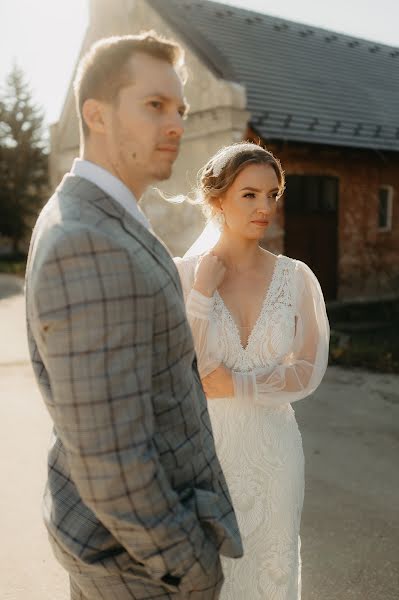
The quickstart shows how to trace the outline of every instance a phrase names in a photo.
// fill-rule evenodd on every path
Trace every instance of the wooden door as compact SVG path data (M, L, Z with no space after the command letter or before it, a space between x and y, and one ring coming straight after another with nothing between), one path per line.
M286 179L286 189L284 202L285 218L285 255L304 261L309 266L318 278L326 300L336 299L337 291L338 232L338 179L334 177L302 175L288 175Z

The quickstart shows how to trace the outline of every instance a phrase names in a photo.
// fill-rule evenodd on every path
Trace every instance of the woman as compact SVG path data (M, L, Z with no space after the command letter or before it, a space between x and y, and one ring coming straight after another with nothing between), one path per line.
M304 463L301 438L290 402L306 397L317 388L324 374L328 358L329 326L322 293L316 277L304 263L281 255L276 256L258 245L276 214L277 203L284 190L284 176L280 163L271 153L252 143L240 143L222 149L204 167L200 180L200 194L211 219L203 234L183 259L175 259L182 281L188 318L193 332L202 382L207 396L217 451L231 494L244 544L244 558L237 560L222 558L225 580L221 598L225 600L299 600L301 593L299 532L304 490ZM219 234L215 233L214 223L219 225Z

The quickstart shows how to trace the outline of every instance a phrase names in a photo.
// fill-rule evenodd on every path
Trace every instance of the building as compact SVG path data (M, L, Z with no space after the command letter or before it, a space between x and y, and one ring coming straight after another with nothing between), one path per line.
M145 29L152 29L178 40L185 48L189 74L186 95L191 108L181 152L170 181L162 185L162 190L171 194L187 193L195 183L197 171L220 146L244 139L260 140L281 159L287 178L287 189L276 221L265 239L265 247L304 260L317 273L327 300L393 296L399 289L399 49L213 2L180 0L90 0L90 25L81 49L82 53L98 38L115 34L135 33ZM182 255L202 228L204 219L196 206L168 204L151 190L143 200L143 206L157 231L175 255ZM78 149L78 129L72 92L70 88L59 122L52 127L51 178L55 184L68 169Z

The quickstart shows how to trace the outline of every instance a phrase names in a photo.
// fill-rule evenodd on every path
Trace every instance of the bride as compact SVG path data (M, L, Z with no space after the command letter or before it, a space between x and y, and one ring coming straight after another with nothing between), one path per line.
M202 235L183 258L174 259L181 277L187 312L195 343L199 369L208 404L218 454L231 494L244 544L244 558L237 560L222 557L225 582L221 595L221 600L299 600L301 595L300 523L304 491L304 461L301 438L291 403L310 395L320 383L325 371L328 357L329 327L322 293L315 275L303 262L263 250L259 244L275 215L278 201L284 190L284 175L279 161L269 152L254 144L241 142L220 150L203 168L199 188L201 199L210 219Z

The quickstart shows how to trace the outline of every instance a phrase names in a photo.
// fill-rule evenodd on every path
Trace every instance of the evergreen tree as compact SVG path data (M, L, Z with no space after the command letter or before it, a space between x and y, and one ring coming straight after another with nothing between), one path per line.
M6 79L6 83L0 95L0 234L12 239L14 252L18 252L19 244L31 227L33 218L37 213L43 199L48 183L48 157L43 132L43 112L34 104L29 87L25 80L22 70L15 65Z

